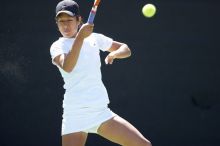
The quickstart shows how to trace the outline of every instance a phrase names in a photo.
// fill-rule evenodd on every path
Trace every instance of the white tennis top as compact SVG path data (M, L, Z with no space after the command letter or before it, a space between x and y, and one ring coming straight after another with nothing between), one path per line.
M105 105L109 103L109 98L105 87L102 81L102 77L100 67L101 67L100 56L100 50L105 51L111 47L113 41L112 39L101 34L96 33L92 33L91 35L84 40L77 63L72 72L68 73L62 69L52 61L59 69L64 81L64 85L65 93L63 103L63 109L72 109L81 107L94 107L101 106ZM57 56L65 53L67 54L70 50L75 39L73 38L67 38L61 37L51 45L50 51L52 60Z

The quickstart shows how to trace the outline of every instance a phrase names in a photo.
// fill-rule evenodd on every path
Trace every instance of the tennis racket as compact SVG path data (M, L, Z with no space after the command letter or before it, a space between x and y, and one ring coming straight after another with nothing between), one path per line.
M92 24L93 24L94 19L96 14L97 9L101 0L95 0L93 6L91 10L88 18L87 23Z

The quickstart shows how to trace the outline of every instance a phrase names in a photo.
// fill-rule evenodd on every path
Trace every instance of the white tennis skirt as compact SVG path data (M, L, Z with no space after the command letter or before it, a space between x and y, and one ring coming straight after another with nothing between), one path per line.
M62 135L64 135L68 134L82 131L86 131L86 130L96 126L99 125L115 116L116 114L110 110L107 106L103 107L92 107L76 108L69 110L70 109L66 110L64 109L62 124Z

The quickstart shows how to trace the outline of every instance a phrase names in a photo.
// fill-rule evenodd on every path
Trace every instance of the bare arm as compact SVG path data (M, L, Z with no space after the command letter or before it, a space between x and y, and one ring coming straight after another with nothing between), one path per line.
M63 70L67 72L71 72L74 68L77 62L80 52L84 39L90 35L92 33L93 29L93 25L88 24L84 24L81 28L77 34L75 38L75 40L69 53L68 54L64 54L57 56L54 60L54 62L60 66Z
M116 59L120 59L129 57L131 54L130 48L126 45L126 44L114 41L113 42L112 47L107 50L110 52L105 59L105 63L108 64L112 64L115 58Z

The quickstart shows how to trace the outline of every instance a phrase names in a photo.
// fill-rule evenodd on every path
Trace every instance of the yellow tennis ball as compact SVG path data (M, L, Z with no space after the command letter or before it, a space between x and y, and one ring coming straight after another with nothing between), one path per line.
M156 7L152 4L147 4L143 6L142 11L142 12L144 16L149 18L154 16L156 12Z

